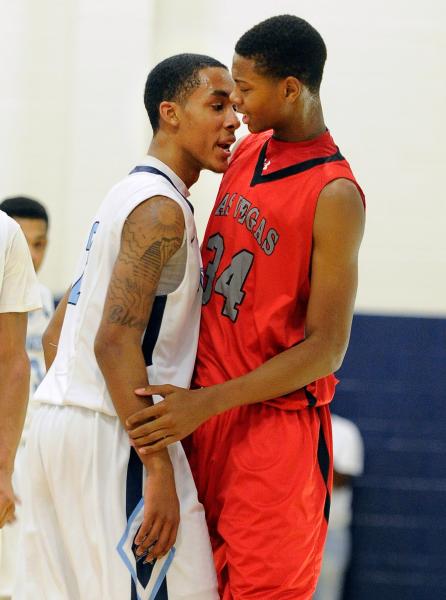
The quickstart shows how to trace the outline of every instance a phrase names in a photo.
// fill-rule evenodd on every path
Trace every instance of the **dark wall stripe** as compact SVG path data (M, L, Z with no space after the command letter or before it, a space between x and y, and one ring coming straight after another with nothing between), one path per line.
M153 351L159 336L163 316L167 299L166 295L162 296L157 296L154 301L150 317L142 343L142 349L146 366L149 366L153 364Z

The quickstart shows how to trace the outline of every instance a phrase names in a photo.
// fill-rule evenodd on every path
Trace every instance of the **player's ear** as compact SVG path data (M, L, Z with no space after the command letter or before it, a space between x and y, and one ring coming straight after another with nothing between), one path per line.
M177 111L178 106L177 103L168 101L162 101L159 106L160 120L172 127L177 127L179 122Z
M301 81L294 77L290 76L284 79L283 88L284 96L287 101L294 102L298 99L302 92L303 87Z

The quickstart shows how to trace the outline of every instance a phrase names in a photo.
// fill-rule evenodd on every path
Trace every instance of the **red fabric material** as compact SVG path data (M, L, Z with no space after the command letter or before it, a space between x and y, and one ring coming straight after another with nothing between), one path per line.
M205 508L212 542L221 598L228 600L311 600L320 568L327 524L323 512L332 480L330 404L337 381L333 374L284 397L231 410L206 422L189 439L188 454L201 501ZM278 180L251 185L262 146L269 140L262 174L267 174L315 158L332 156L338 151L328 131L310 142L286 143L272 139L270 132L248 136L237 149L232 163L223 178L202 246L204 270L204 302L194 383L196 387L216 384L245 374L279 353L303 341L305 334L305 319L310 290L313 220L320 192L330 181L339 178L355 179L346 160L329 162ZM328 450L325 457L326 481L321 472L320 438Z
M202 247L205 295L208 284L213 290L203 309L194 383L197 387L210 385L238 377L256 368L270 358L302 341L305 335L305 319L310 289L310 271L312 247L312 233L315 210L320 192L330 181L341 177L356 181L346 160L316 166L302 173L274 181L250 186L261 149L265 141L269 141L263 175L312 158L330 156L338 150L328 131L312 141L295 143L281 142L273 139L270 132L248 136L240 145L228 170L224 175L213 211L209 221ZM333 397L337 380L331 375L310 384L307 388L316 399L318 406L329 403ZM283 397L268 402L286 411L308 407L308 394L302 389ZM245 253L244 260L252 262L243 284L234 277L231 283L229 271L225 271L241 253ZM230 303L236 315L235 321L223 314L226 300L223 294L225 287L241 288ZM212 278L212 267L217 266L216 275ZM223 247L223 253L219 256L219 249Z
M220 597L226 600L311 600L320 570L327 525L323 510L326 499L327 489L331 490L332 473L330 460L329 481L325 483L318 460L319 435L323 435L331 455L331 426L328 406L297 411L283 411L264 404L256 404L237 408L215 417L200 427L189 440L187 452L197 486L199 499L204 504L210 533L218 579Z

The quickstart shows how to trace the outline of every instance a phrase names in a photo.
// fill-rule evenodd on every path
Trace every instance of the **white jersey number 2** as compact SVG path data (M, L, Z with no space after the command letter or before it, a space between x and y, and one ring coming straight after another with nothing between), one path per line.
M85 263L84 270L82 274L76 281L72 286L68 299L68 304L76 305L79 299L81 291L81 287L82 279L84 274L85 268L88 262L89 251L90 251L93 241L94 236L97 230L99 225L99 221L95 221L93 225L90 232L87 243L86 248L86 258Z

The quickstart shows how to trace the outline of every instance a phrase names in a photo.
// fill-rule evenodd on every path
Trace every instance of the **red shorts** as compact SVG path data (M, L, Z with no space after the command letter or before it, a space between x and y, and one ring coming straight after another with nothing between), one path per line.
M189 439L186 446L199 497L205 508L218 576L220 597L225 600L311 600L320 570L326 532L332 476L330 413L327 406L296 411L284 411L262 403L237 408L211 419L200 427Z

